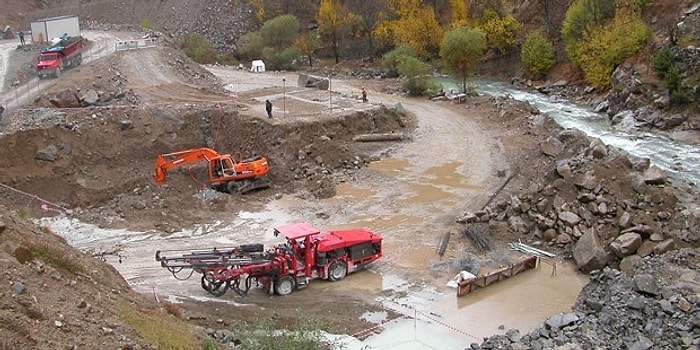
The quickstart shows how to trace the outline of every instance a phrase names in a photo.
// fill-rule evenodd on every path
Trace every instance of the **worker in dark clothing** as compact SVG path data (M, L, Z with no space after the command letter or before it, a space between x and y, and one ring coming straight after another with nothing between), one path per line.
M266 109L268 117L268 118L272 118L272 107L273 107L272 103L268 100L266 100Z
M18 34L20 41L20 43L23 47L25 44L24 34L23 31L20 31Z
M367 92L365 87L363 85L362 88L362 100L363 102L367 102L368 101L367 96Z

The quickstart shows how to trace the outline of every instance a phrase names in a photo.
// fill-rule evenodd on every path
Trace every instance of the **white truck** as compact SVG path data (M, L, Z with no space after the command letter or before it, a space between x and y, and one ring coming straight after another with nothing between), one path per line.
M72 15L68 15L35 20L31 22L31 34L32 42L39 43L47 43L56 38L62 38L66 34L71 37L77 37L81 36L78 16Z

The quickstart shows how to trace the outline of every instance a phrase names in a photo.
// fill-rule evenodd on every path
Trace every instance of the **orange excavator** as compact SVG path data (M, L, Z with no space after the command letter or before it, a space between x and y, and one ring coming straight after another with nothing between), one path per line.
M244 193L259 188L269 187L267 176L269 169L268 161L265 157L259 156L244 159L240 156L238 160L229 154L220 154L209 148L199 148L158 155L155 162L155 182L160 184L166 181L167 170L187 164L207 162L208 185L215 190L232 193Z

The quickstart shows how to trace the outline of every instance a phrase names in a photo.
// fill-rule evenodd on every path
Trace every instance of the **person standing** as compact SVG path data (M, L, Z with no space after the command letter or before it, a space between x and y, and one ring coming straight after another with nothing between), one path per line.
M273 106L269 99L267 100L266 101L266 110L268 117L268 118L272 118L272 108Z
M362 100L363 102L367 102L368 101L367 98L367 92L365 87L363 85L362 88Z
M23 47L25 44L24 34L23 31L19 31L18 35L20 40L20 43Z

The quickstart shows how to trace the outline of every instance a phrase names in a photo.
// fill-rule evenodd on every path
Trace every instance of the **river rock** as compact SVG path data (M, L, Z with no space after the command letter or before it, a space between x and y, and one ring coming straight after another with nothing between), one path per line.
M572 212L568 211L564 211L560 213L559 212L558 218L568 226L573 226L578 224L581 220L581 218L576 214Z
M655 245L653 249L653 253L657 255L663 254L675 248L675 244L673 239L668 239L664 241Z
M659 288L654 277L650 274L638 274L633 277L633 281L636 291L646 294L655 296L659 294Z
M574 313L568 313L562 314L555 315L549 318L545 322L545 326L549 329L561 329L574 323L578 321L579 317Z
M598 236L594 229L587 230L574 246L573 255L575 261L578 269L585 273L605 267L608 261L608 255L600 243Z
M584 173L579 173L574 176L574 184L580 188L584 188L588 190L592 190L596 188L599 182L595 176L592 171L588 171Z
M647 170L643 174L644 182L648 184L657 185L663 184L667 181L667 176L665 172L661 169L656 166L652 166Z
M635 232L629 232L624 234L617 237L610 245L611 249L615 255L621 258L634 253L637 249L642 243L642 236Z
M564 144L558 139L554 137L548 137L541 145L541 151L546 155L554 157L558 155L562 152L564 148Z

